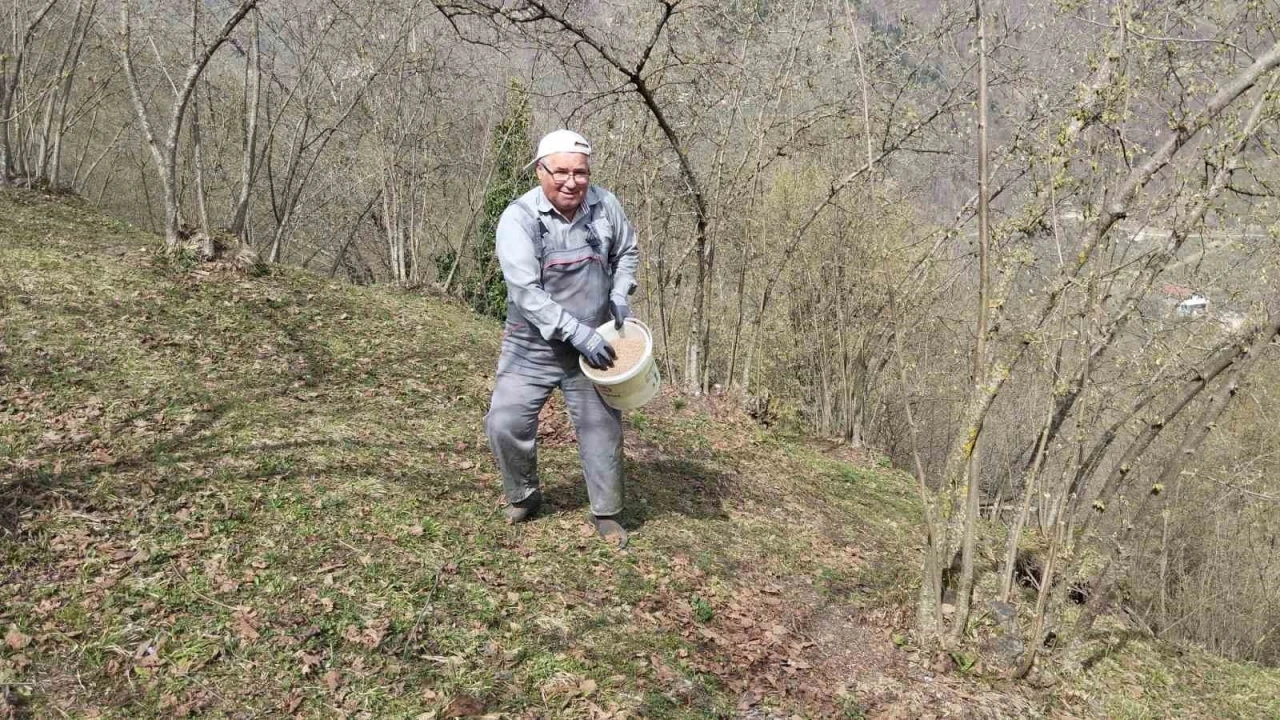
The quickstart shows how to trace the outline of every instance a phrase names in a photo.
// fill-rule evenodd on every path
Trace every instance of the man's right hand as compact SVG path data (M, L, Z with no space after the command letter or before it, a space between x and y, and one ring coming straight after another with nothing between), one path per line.
M578 329L570 339L570 343L583 357L585 361L590 367L603 370L612 367L617 356L615 351L612 347L599 333L584 325L580 325Z

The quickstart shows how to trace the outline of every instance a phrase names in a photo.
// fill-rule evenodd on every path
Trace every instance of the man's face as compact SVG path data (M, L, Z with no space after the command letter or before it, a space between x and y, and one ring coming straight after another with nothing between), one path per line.
M537 176L542 190L551 203L561 214L571 218L584 199L589 183L589 156L579 153L566 153L549 154L537 163Z

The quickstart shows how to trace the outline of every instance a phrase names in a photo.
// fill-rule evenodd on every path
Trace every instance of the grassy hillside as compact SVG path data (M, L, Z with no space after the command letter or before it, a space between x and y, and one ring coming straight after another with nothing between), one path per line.
M0 594L0 717L449 717L566 718L787 716L908 717L1161 716L1177 710L1212 716L1255 716L1275 709L1276 674L1189 657L1162 688L1135 693L1131 681L1170 664L1142 642L1104 648L1084 669L1041 691L978 672L948 672L904 643L900 629L915 573L915 506L909 477L818 443L772 437L715 401L688 404L670 395L627 417L628 551L612 551L592 535L570 428L558 403L545 414L540 459L551 509L530 525L512 528L501 522L499 484L481 430L500 328L445 302L384 289L351 287L290 270L254 279L221 267L179 267L155 257L156 240L78 204L20 192L0 192Z

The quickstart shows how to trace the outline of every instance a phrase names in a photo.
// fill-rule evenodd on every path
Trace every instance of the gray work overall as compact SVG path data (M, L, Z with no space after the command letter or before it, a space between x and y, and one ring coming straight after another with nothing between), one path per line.
M486 437L499 465L507 501L514 504L527 499L538 487L536 439L539 412L556 386L562 391L576 434L592 513L600 517L620 513L623 501L621 412L606 405L578 364L579 353L564 340L545 340L510 302L490 410L485 419ZM572 222L555 233L542 232L541 266L542 288L567 312L590 327L597 327L609 319L610 273L592 224L592 209L585 202Z

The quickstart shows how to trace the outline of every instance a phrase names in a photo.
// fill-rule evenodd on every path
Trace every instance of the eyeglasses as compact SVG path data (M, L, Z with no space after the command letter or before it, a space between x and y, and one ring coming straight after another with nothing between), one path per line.
M562 185L568 182L571 176L575 180L577 184L585 184L589 182L590 174L590 170L578 170L574 171L566 170L552 170L543 163L539 162L539 166L550 175L554 182L558 185Z

